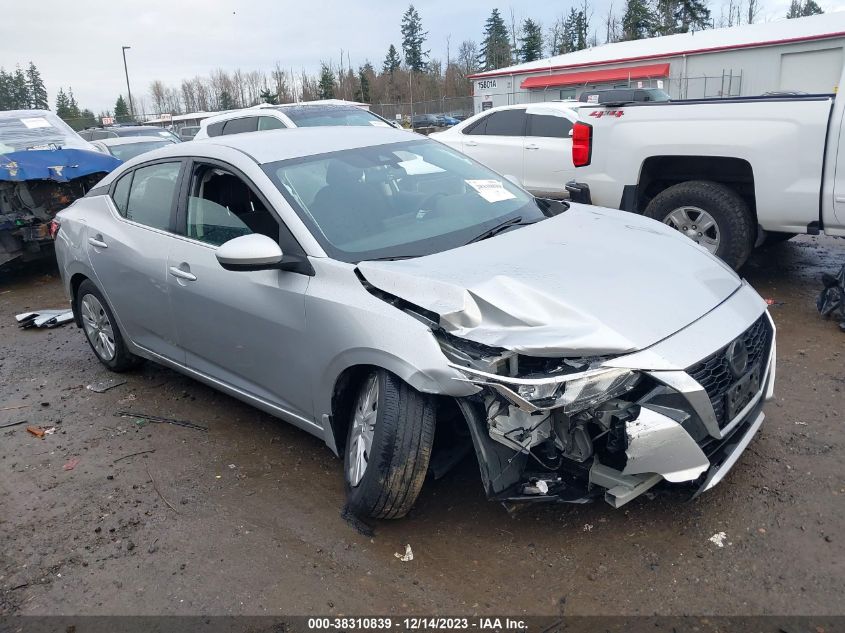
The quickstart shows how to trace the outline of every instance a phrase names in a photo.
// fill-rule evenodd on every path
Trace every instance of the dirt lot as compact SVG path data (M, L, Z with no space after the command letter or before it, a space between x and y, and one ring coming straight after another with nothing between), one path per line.
M475 463L469 460L438 482L428 482L413 513L402 521L378 523L374 539L357 533L339 516L344 497L341 464L318 439L153 363L125 377L127 383L101 394L85 386L112 377L95 359L80 330L71 325L53 330L19 331L12 315L26 310L64 305L56 271L43 268L0 280L0 409L0 423L22 420L57 430L41 441L25 431L26 424L0 430L0 614L448 614L842 614L845 591L845 474L841 462L845 443L845 336L833 323L820 320L814 306L821 270L836 270L845 260L845 240L801 238L757 253L743 273L763 295L778 301L771 309L778 327L778 384L762 430L731 474L715 489L692 503L664 491L615 511L606 505L529 507L513 515L483 497ZM120 409L187 420L208 426L209 432L115 417ZM403 563L393 555L411 543L415 560ZM722 548L708 540L720 531L727 535ZM64 468L73 457L80 461L71 471Z

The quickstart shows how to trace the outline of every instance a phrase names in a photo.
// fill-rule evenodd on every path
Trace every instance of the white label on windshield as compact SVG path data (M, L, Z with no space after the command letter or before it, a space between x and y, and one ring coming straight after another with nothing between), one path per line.
M43 117L34 117L30 118L25 118L19 119L26 127L30 129L41 128L48 128L52 127L50 123Z
M465 182L475 190L483 198L487 201L492 203L516 198L516 196L503 187L502 182L497 180L466 180Z
M427 162L421 157L417 157L410 160L401 161L397 164L404 169L407 175L418 175L438 173L445 171L442 168Z
M384 127L392 127L384 121L380 121L376 120L375 121L371 121L369 122L371 126Z
M599 95L594 94L592 95L588 95L587 102L593 104L595 104L599 103Z

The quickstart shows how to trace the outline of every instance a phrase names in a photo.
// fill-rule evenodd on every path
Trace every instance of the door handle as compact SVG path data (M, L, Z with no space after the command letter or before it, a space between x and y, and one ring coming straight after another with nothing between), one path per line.
M524 149L529 150L538 150L540 146L532 144L530 145L526 145L524 148Z
M196 281L197 277L193 274L178 267L172 266L174 267L169 267L170 274L177 278L189 281Z
M845 203L845 195L839 195L835 196L835 202L840 203Z
M98 234L94 237L90 237L88 240L89 244L95 247L104 249L108 247L107 243L103 241L102 235Z
M465 141L464 144L466 146L471 147L475 147L479 144L477 142L469 141Z

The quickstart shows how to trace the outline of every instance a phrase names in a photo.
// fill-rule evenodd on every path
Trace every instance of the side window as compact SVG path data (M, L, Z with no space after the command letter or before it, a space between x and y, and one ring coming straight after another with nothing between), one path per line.
M186 235L190 238L218 246L236 237L253 233L259 233L279 241L279 224L248 185L239 177L220 168L206 165L199 165L194 169L188 201Z
M209 137L215 137L221 135L224 127L225 121L222 121L211 124L207 126L207 133Z
M171 213L176 192L181 162L157 164L135 170L130 189L127 207L126 218L151 227L167 231L171 230Z
M243 133L257 131L257 121L258 117L242 117L244 118L233 119L226 121L223 130L223 135L227 135Z
M489 115L480 119L470 126L469 126L463 130L463 134L474 135L481 135L485 134L486 126L490 117Z
M569 138L573 125L571 121L565 117L552 115L530 114L528 116L529 122L528 135L535 137Z
M124 217L127 217L128 201L130 188L132 180L133 172L129 172L120 178L115 185L112 196L113 201L118 210L119 214Z
M489 116L485 133L486 135L507 136L524 136L526 113L525 109L511 109L495 112Z
M274 117L262 116L258 118L258 131L286 128L282 121Z

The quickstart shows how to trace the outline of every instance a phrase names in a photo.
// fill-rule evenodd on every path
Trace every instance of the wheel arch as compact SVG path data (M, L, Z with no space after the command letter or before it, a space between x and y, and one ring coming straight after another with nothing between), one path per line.
M671 186L688 181L706 181L715 182L729 187L735 191L743 198L752 214L756 225L757 219L754 172L751 164L745 159L733 157L713 156L688 156L665 155L648 157L643 163L635 195L628 192L628 201L623 194L623 205L628 206L627 210L643 213L651 200L660 193Z
M88 280L94 282L90 277L82 273L78 272L72 275L69 281L69 285L72 313L73 311L74 321L77 327L82 327L81 316L79 313L78 306L77 296L79 288L84 281Z

